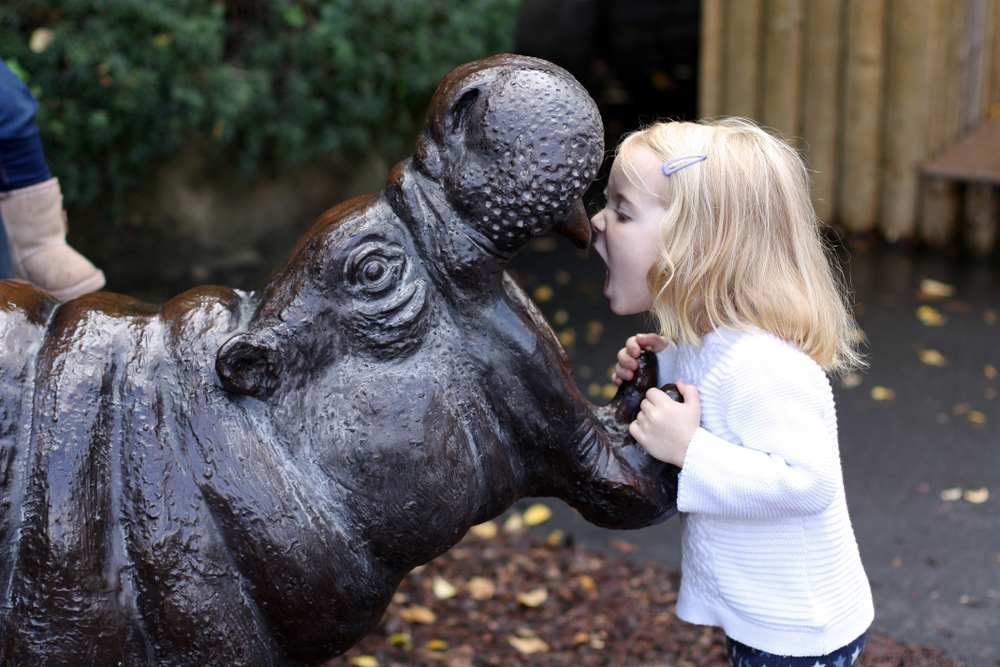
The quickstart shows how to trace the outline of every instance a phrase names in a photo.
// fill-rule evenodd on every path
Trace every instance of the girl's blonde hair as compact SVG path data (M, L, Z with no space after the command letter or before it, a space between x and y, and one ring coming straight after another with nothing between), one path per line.
M615 164L637 187L643 187L635 160L637 146L651 151L662 162L685 156L707 155L707 159L662 177L654 193L666 209L659 229L660 257L649 272L648 281L662 335L667 339L698 345L702 336L718 328L743 329L756 327L795 344L828 372L841 373L864 364L857 348L862 338L847 303L843 276L823 236L810 199L810 181L804 161L791 145L746 119L730 118L712 121L657 123L624 138L617 150Z

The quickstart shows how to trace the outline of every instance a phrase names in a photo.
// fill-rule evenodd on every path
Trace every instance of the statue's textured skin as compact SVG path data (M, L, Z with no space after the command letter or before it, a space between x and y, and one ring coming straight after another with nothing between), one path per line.
M669 476L631 440L611 409L593 409L575 386L567 357L540 313L503 271L513 253L552 227L585 245L590 229L578 199L595 175L602 153L602 127L592 100L568 74L543 60L500 56L459 67L439 86L413 157L396 167L384 192L343 203L320 218L259 295L217 287L195 288L158 307L103 292L60 304L25 283L0 282L0 663L15 665L312 665L343 652L376 625L405 572L452 547L471 526L496 516L521 496L563 497L596 524L632 528L662 520L674 512Z

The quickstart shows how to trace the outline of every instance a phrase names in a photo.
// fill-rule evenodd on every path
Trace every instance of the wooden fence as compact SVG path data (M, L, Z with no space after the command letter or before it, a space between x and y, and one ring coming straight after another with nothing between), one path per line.
M939 174L932 166L964 137L1000 115L1000 0L702 0L701 56L699 68L699 114L703 117L734 115L750 117L799 141L814 171L814 200L820 217L851 232L877 232L889 240L918 239L935 245L960 240L976 252L997 251L1000 222L1000 172L971 179ZM1000 153L1000 145L982 145L980 153Z

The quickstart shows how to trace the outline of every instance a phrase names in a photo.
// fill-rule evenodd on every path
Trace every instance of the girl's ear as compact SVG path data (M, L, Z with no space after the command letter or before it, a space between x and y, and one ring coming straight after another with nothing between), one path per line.
M283 364L282 355L274 340L262 336L257 333L249 332L235 335L223 344L217 353L216 370L225 389L231 392L265 398L280 386Z

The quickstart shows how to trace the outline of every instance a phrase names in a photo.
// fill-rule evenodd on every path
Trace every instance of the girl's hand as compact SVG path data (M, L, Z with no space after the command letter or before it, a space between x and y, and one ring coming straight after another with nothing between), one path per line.
M648 333L638 334L628 339L624 348L619 351L613 381L616 385L620 385L624 382L632 379L638 367L637 360L643 350L648 350L655 353L664 350L668 344L666 340L657 334Z
M640 412L636 419L629 427L629 431L638 443L654 458L677 466L682 467L689 443L700 423L701 408L698 390L694 385L677 382L677 387L684 399L684 403L676 402L661 390L654 388L648 390L640 406Z

